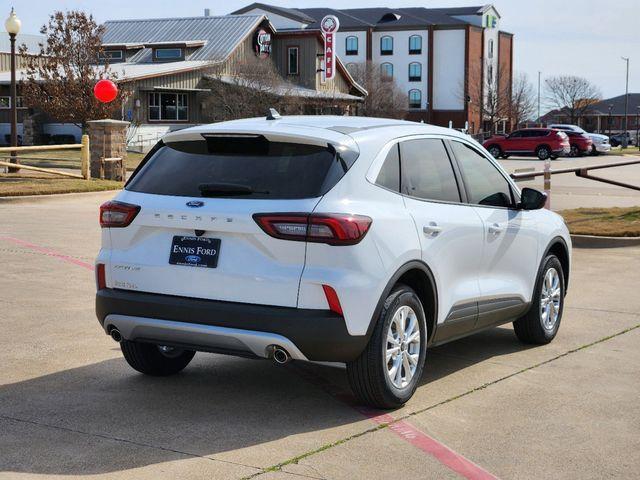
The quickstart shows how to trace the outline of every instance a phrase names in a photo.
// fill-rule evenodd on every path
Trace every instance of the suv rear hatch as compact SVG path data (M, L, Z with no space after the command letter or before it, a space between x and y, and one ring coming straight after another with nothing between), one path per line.
M358 155L352 150L346 151L327 142L278 137L275 142L263 134L223 134L187 134L158 144L138 168L116 200L141 207L131 224L123 228L108 228L110 250L107 279L108 287L179 296L247 303L296 307L300 279L304 265L306 243L283 240L267 235L254 219L254 213L312 212L322 196L339 181Z

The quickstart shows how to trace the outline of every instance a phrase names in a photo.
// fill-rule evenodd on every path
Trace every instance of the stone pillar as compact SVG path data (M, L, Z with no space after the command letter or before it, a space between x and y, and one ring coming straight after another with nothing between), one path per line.
M30 112L32 111L24 111L23 116L23 126L22 145L26 146L39 145L42 143L43 131L41 114Z
M104 179L124 181L126 174L126 135L129 122L109 119L101 120L88 121L88 132L90 140L90 174L91 178L101 178L101 163L103 159L116 158L122 158L122 162L106 162L104 166Z

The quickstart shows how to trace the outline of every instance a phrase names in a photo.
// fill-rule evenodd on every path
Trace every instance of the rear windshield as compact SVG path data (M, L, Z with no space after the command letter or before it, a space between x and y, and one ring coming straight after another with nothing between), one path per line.
M347 170L349 166L333 148L293 143L271 142L262 137L249 138L217 137L200 141L176 142L165 145L161 143L150 153L126 185L127 190L144 193L178 196L199 197L218 197L280 199L314 198L323 195L335 185Z

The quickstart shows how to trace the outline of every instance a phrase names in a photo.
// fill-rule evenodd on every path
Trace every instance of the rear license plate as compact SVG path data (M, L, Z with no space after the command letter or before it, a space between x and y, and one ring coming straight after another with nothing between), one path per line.
M171 247L169 259L169 264L207 268L216 268L218 262L221 240L219 239L191 236L174 236Z

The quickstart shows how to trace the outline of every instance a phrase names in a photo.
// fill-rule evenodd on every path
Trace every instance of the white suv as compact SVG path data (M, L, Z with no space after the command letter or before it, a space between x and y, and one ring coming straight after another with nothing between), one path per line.
M384 409L406 403L420 383L427 349L511 321L521 342L541 344L551 342L559 328L569 276L571 243L562 218L543 207L545 195L530 188L520 191L487 151L469 137L452 130L412 122L357 117L311 116L272 116L200 126L170 133L148 154L116 199L101 206L102 248L97 259L97 316L102 326L120 345L127 362L135 369L149 375L170 375L183 369L198 351L274 359L278 364L293 360L346 363L350 384L361 402Z
M607 153L611 151L611 146L609 137L605 135L593 133L589 133L577 125L561 124L552 124L547 127L560 130L579 133L588 136L593 142L590 153L593 155L597 155L601 153Z

